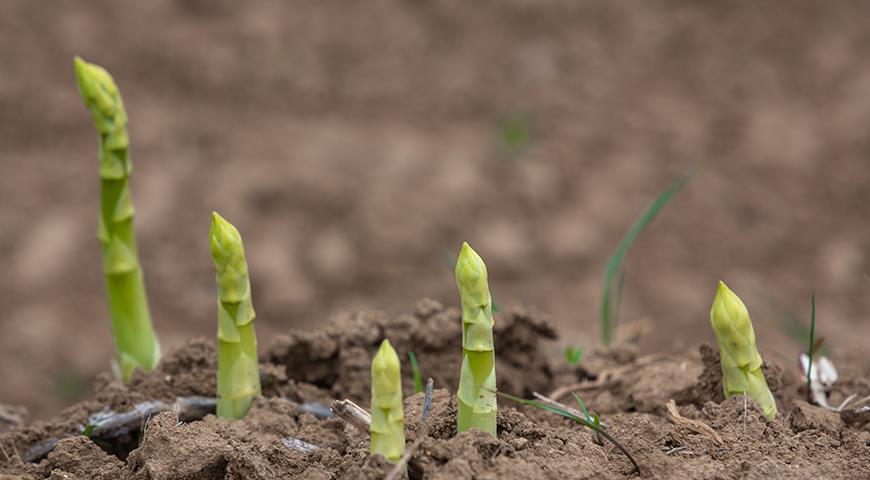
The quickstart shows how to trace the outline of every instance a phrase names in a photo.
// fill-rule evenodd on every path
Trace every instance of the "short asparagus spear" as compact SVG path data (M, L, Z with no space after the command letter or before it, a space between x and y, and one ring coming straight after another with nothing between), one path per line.
M455 276L460 295L462 315L462 332L463 356L458 393L458 431L462 432L474 428L496 435L496 420L497 408L494 354L492 304L489 290L486 266L481 258L467 243L463 243L455 269Z
M379 349L372 361L371 370L372 379L371 400L372 417L370 430L371 434L371 454L381 454L389 461L395 463L401 458L405 450L405 444L403 414L403 401L399 357L386 338L381 344Z
M253 323L255 316L251 298L251 290L244 250L241 237L237 229L217 213L213 211L210 233L210 245L213 261L217 272L216 279L218 290L218 341L217 416L224 418L242 419L247 413L253 399L261 394L255 329Z
M118 365L122 379L127 382L136 368L149 371L155 368L160 358L160 348L152 327L141 268L139 263L133 225L133 206L131 200L129 180L132 166L128 150L127 115L118 89L109 73L101 67L75 57L74 64L79 91L91 113L100 138L99 151L101 187L101 206L99 220L98 237L101 242L108 301L118 359Z
M776 403L762 372L762 359L757 350L754 331L748 311L741 299L728 288L724 282L720 281L711 311L711 323L716 336L721 358L724 391L726 398L738 395L747 395L759 403L767 419L773 419L777 412Z

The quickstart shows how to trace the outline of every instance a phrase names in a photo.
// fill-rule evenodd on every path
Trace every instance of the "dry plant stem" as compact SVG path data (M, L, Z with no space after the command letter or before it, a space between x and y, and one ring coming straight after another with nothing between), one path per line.
M424 398L421 419L422 426L415 441L408 447L404 454L391 471L385 476L384 480L396 480L404 475L407 465L415 451L419 449L428 434L429 427L428 420L433 393L434 382L432 378L429 378L424 389Z
M722 445L724 443L720 435L714 430L706 424L698 420L688 419L682 416L678 411L675 400L671 399L666 403L666 407L670 420L677 424L685 427L695 432L706 436L712 440L718 445Z
M866 403L870 402L870 395L859 400L852 405L857 408L856 409L856 410L862 408L860 407Z
M0 422L4 422L14 427L23 424L27 414L26 408L20 407L16 407L9 405L0 404Z
M428 419L430 413L433 394L434 384L434 380L430 377L427 381L424 392L424 397L423 408L421 418L425 423ZM869 396L865 401L870 398Z
M332 413L346 422L355 427L367 435L370 433L371 415L364 409L349 399L337 400L333 401L330 407Z
M549 397L556 399L559 399L571 393L587 390L592 390L606 386L610 380L603 375L592 381L587 381L566 385L558 388L549 393Z
M282 439L282 443L290 449L299 451L303 453L310 453L320 448L316 445L307 442L303 440L292 437L286 437Z

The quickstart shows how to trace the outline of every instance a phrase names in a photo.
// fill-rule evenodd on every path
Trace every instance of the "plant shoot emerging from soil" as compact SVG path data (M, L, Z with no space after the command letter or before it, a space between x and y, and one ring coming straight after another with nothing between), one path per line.
M403 401L399 357L389 341L385 338L373 359L371 367L372 384L371 391L371 454L382 454L389 462L397 463L405 451Z
M127 116L118 88L109 73L99 66L75 57L74 64L77 84L81 95L92 114L99 137L99 172L101 183L98 237L102 245L103 263L109 309L116 348L119 373L123 381L129 381L133 371L138 368L147 372L155 368L160 358L160 348L152 326L136 244L133 223L134 210L132 205L129 180L132 168L128 148Z
M807 394L808 402L812 395L812 375L813 357L815 353L814 343L815 343L815 299L815 290L813 290L811 298L811 312L810 333L808 338L809 342L809 346L807 355L808 357L808 365L806 370Z
M458 393L458 431L463 432L475 427L496 436L496 417L497 413L496 380L494 353L492 306L486 267L482 259L467 243L463 243L455 269L455 276L460 295L462 315L462 333L463 355Z
M763 362L757 350L754 331L748 311L741 299L728 288L724 282L720 281L710 314L712 326L716 336L721 358L724 391L726 398L738 395L747 395L759 403L767 419L773 419L777 412L776 404L761 369Z
M642 232L654 219L664 207L685 185L691 177L691 173L682 176L676 180L663 192L659 196L637 220L622 239L608 262L606 267L600 314L602 342L605 346L609 346L613 339L615 327L618 317L618 313L624 279L624 271L622 267L624 259L634 242Z
M244 418L253 399L261 394L255 329L253 322L255 315L251 298L251 290L244 250L241 237L237 229L218 214L213 211L210 233L210 248L214 264L217 271L216 278L218 290L218 341L217 416L224 418Z

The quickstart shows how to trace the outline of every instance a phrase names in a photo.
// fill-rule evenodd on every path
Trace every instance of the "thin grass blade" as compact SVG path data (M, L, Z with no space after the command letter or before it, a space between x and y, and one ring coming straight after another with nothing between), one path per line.
M815 342L814 336L815 322L815 290L814 288L811 298L811 318L809 338L808 360L807 377L807 392L808 397L811 396L811 383L812 385L811 376L813 363Z
M606 267L600 314L602 329L602 340L605 346L609 346L613 339L613 334L618 311L622 288L622 278L621 274L623 261L626 255L635 241L646 227L650 224L667 203L683 188L693 174L691 172L678 178L662 193L636 221L617 246Z
M585 418L588 423L593 423L593 420L586 407L579 396L575 392L571 392L572 395L576 400L580 406L581 409L584 414Z
M415 353L411 351L407 353L411 364L412 372L413 377L415 385L415 391L419 393L424 391L424 387L417 360Z

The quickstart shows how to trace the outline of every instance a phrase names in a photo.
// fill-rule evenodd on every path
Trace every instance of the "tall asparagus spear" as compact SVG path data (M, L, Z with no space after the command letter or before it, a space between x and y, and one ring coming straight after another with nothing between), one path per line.
M372 385L371 392L372 397L371 401L372 417L370 429L371 433L371 454L381 454L389 461L395 463L401 458L405 450L405 444L403 414L403 401L399 357L388 340L384 339L371 364Z
M455 269L455 276L460 295L462 315L462 332L463 356L458 393L458 431L462 432L474 428L496 435L496 416L497 412L496 379L494 355L492 303L489 291L486 266L481 258L467 243L463 243Z
M244 250L241 237L237 229L217 213L213 211L210 232L210 248L216 270L216 279L218 290L218 341L217 416L224 418L243 418L247 413L253 399L261 394L255 330L253 322L255 315L251 298L251 290Z
M723 385L726 398L738 395L748 395L760 405L767 419L773 419L777 412L775 400L769 389L762 371L762 359L757 350L755 336L748 310L739 297L730 290L724 282L720 281L710 314L712 326L715 332L720 353L723 376Z
M109 73L99 66L75 57L74 64L79 91L91 113L100 138L99 151L99 172L101 180L101 204L99 220L98 237L102 245L104 274L120 373L126 382L136 367L148 372L155 368L160 358L160 348L152 327L141 268L139 263L133 225L134 210L131 199L129 179L132 167L128 150L127 115L118 89Z

